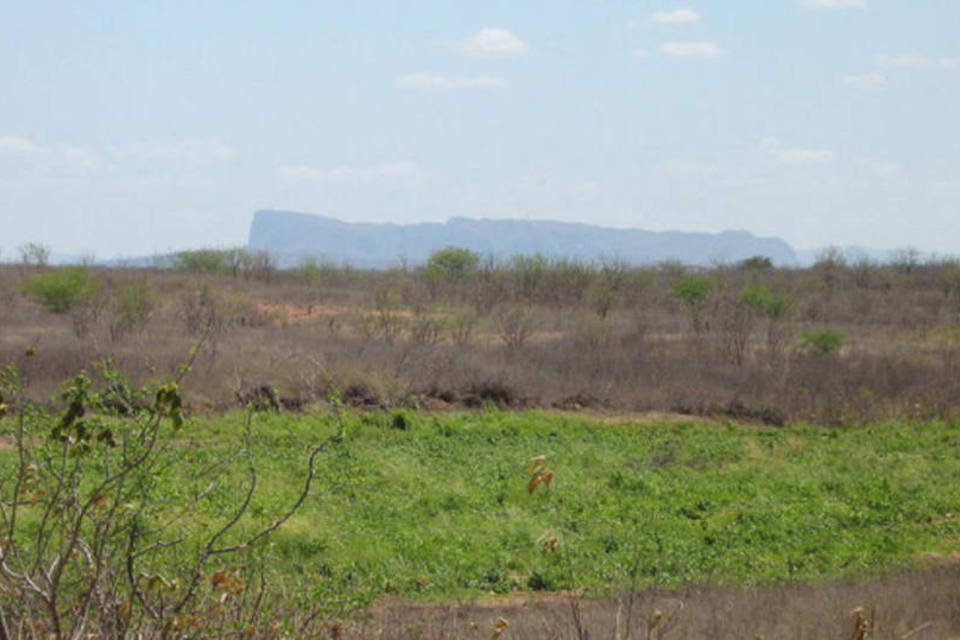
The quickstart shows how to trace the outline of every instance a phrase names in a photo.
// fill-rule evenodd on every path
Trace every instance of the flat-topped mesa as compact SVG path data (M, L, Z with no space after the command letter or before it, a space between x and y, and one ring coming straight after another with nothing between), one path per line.
M792 247L781 239L758 237L744 230L709 233L608 228L587 224L539 220L452 218L445 223L421 223L404 225L387 223L350 223L326 216L280 211L263 210L255 213L250 231L249 249L268 251L276 256L281 266L294 266L307 257L320 257L335 263L346 263L359 268L381 268L395 266L404 260L411 264L422 263L436 250L453 245L502 258L520 254L542 254L549 257L583 260L617 259L636 265L672 261L701 266L739 261L756 256L766 256L779 265L796 265L797 257Z

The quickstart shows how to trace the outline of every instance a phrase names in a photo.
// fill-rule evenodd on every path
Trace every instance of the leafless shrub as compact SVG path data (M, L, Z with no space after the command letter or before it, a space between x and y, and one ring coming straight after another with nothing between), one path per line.
M718 302L716 309L716 319L715 324L722 348L730 360L737 368L744 365L747 353L747 349L756 320L756 312L743 300L735 296L726 296Z
M474 335L479 319L478 315L474 309L470 307L461 307L454 312L449 324L449 328L452 341L455 345L463 347L469 345Z
M504 346L510 351L514 351L523 347L533 330L533 314L528 306L520 304L508 304L500 307L495 313L495 319L499 337Z
M380 336L386 343L391 344L396 340L403 331L404 321L403 315L399 312L397 296L391 288L385 286L376 291L373 299L375 318L375 324Z
M572 327L573 341L579 351L589 356L601 354L606 350L610 343L612 332L610 323L605 316L590 314L585 314L576 319Z
M111 341L116 342L120 340L129 333L135 331L142 332L146 326L156 309L158 301L149 284L146 280L138 280L122 284L111 292L111 297L108 303L109 320L108 325Z
M317 298L318 285L299 272L276 271L269 283L240 273L172 270L96 270L95 275L107 282L105 291L116 291L124 282L146 282L157 303L149 317L150 332L127 344L121 338L141 330L120 322L113 305L78 317L78 329L89 336L78 345L70 315L49 313L24 299L23 284L56 268L0 264L0 282L8 282L0 353L11 358L33 343L41 346L36 382L51 389L61 376L73 373L100 348L95 342L101 321L114 339L110 352L140 380L177 367L171 353L182 353L197 336L211 330L204 375L192 380L190 399L207 407L225 407L233 404L234 378L277 381L291 378L291 354L320 356L339 377L366 379L374 372L375 386L397 399L414 389L437 388L458 391L476 380L504 379L522 396L553 403L583 392L618 410L667 410L681 405L696 411L723 411L734 399L749 408L778 407L790 421L861 423L877 419L933 417L948 419L959 415L955 329L960 323L960 288L952 281L955 262L920 263L909 268L829 260L812 269L722 267L694 272L677 264L609 272L619 299L602 320L587 289L602 278L604 266L557 261L526 260L517 271L512 264L482 259L468 278L447 280L432 301L415 271L370 272L324 265L321 307ZM795 349L804 337L826 330L844 334L843 348L825 358ZM753 298L744 308L744 292L751 287ZM824 278L831 281L834 293L828 296Z
M181 306L180 310L188 332L194 336L200 336L209 333L218 333L226 327L226 318L223 307L223 303L218 299L209 285L205 284L199 288L185 293L181 298Z
M413 342L418 345L432 345L437 343L440 339L443 331L444 325L443 321L423 307L420 306L415 309L412 317L410 321L410 337Z

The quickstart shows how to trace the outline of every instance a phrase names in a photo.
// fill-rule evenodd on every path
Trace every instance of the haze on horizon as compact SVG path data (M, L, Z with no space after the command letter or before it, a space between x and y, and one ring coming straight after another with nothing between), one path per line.
M8 259L24 242L42 242L61 254L93 253L100 258L149 254L187 247L243 244L254 209L265 208L313 212L351 221L408 223L462 217L551 219L654 230L717 231L734 228L784 239L797 248L852 244L960 254L956 230L960 204L960 47L956 40L960 4L952 0L693 0L676 2L611 0L490 0L471 2L357 0L347 3L252 2L40 2L0 3L0 258Z

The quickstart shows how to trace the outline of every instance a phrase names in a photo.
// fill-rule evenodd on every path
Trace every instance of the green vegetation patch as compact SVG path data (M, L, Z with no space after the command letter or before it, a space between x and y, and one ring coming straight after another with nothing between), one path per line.
M927 552L950 552L960 547L960 424L894 424L859 429L790 428L778 429L677 421L614 424L567 414L492 411L457 415L369 414L347 415L347 438L319 459L316 488L293 520L271 538L269 556L272 569L331 597L351 590L442 598L489 592L583 588L595 593L634 586L698 583L758 583L869 572L898 565ZM291 504L302 484L303 461L311 444L335 432L334 422L325 416L258 415L253 440L260 487L254 500L250 528ZM184 428L180 464L164 469L172 504L203 492L191 475L233 449L242 431L242 415L197 419ZM232 493L226 488L206 494L202 507L211 517L229 510Z

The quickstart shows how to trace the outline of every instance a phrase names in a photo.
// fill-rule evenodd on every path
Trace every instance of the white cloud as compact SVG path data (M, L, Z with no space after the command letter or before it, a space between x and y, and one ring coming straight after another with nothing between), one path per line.
M529 48L527 44L509 30L495 27L485 27L464 41L463 48L469 54L476 57L503 57L520 55L526 53Z
M960 65L960 59L947 57L938 58L918 53L908 53L895 55L885 54L876 56L876 70L869 73L845 76L842 81L848 85L867 90L878 90L884 87L892 76L911 71L953 71Z
M872 176L888 180L897 179L901 179L906 173L904 169L899 163L887 160L865 157L855 158L853 162L855 167Z
M506 84L502 78L483 75L477 76L464 76L454 77L420 72L409 74L401 77L398 81L399 86L412 89L449 91L462 90L485 90L501 88Z
M903 54L899 55L882 55L878 57L877 62L879 67L886 70L905 69L930 69L936 66L935 62L926 56L918 54Z
M877 57L877 67L885 71L893 71L905 69L924 70L942 70L951 71L960 67L960 58L948 57L936 58L920 54L912 53L911 54L889 55L881 55Z
M809 8L826 9L861 8L865 8L869 5L867 0L801 0L801 5Z
M960 181L956 180L938 180L931 183L928 188L931 193L938 196L960 196Z
M689 178L701 179L705 178L718 179L723 176L723 170L718 164L706 162L694 161L682 161L671 161L664 163L658 167L658 172L670 178L684 179Z
M793 165L818 165L828 163L835 159L835 155L831 150L821 149L795 148L785 147L777 138L765 138L759 142L761 150L780 164Z
M48 185L52 181L71 180L94 174L126 175L132 172L158 172L167 181L176 180L199 171L204 165L226 161L233 157L234 150L223 142L212 140L203 141L147 142L121 148L109 147L100 149L89 147L44 145L29 138L12 136L0 136L0 177L8 187L14 183L21 189L33 189ZM142 180L155 181L157 177L149 177Z
M235 154L233 148L223 142L215 140L181 140L183 141L163 142L154 141L124 149L114 151L114 155L120 159L134 159L168 161L182 163L220 162L232 159Z
M661 45L660 51L668 55L685 58L696 58L707 59L719 57L723 52L715 43L708 41L700 41L696 42L667 42Z
M216 161L233 155L228 145L216 142L145 142L120 147L55 145L28 137L0 136L0 200L5 210L17 213L15 222L7 227L0 244L9 247L28 241L42 241L59 253L93 252L104 258L122 254L135 255L244 237L248 220L236 212L244 210L251 195L239 195L235 164ZM196 212L193 218L176 219L177 211ZM131 229L149 229L149 233L132 234Z
M331 168L322 168L305 165L286 165L278 167L275 172L278 179L287 183L312 183L330 186L362 186L375 185L389 187L409 187L417 185L425 179L427 175L423 168L414 161L402 161L369 167L338 166Z
M21 175L26 173L63 175L94 171L103 167L103 161L98 152L92 149L75 146L45 146L29 138L13 136L0 136L0 174L8 176L15 174Z
M650 15L650 21L659 24L680 24L696 22L701 19L701 15L695 10L688 8L673 9L675 10L658 11Z
M842 80L844 84L860 89L869 90L881 90L887 83L887 76L879 72L872 72L870 73L844 76Z
M26 138L11 136L0 137L0 154L9 155L36 155L43 151L42 147L35 142Z
M832 244L868 244L876 247L914 245L930 251L957 251L956 238L941 231L952 228L960 198L960 182L950 174L954 166L938 167L932 175L908 164L901 165L892 157L859 156L809 145L798 145L772 138L756 142L749 151L703 155L692 162L668 161L654 169L647 180L639 173L633 184L633 205L645 227L699 229L748 229L757 234L781 236L796 246L826 246ZM870 242L863 243L864 230L869 230ZM709 210L708 220L700 217Z

